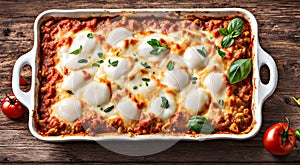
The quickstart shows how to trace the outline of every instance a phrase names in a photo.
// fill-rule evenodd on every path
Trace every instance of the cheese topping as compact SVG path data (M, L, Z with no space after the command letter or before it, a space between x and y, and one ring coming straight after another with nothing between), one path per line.
M122 27L106 32L99 31L93 32L84 29L75 33L57 34L66 37L71 37L74 41L69 45L64 45L57 48L59 60L55 67L63 76L63 81L57 84L57 92L60 93L58 100L52 107L54 115L70 124L77 120L86 111L95 111L108 120L114 118L121 118L125 126L130 126L140 119L142 115L145 116L153 114L164 122L166 122L172 118L176 112L182 111L186 111L194 115L204 113L209 119L213 119L216 110L212 104L218 103L218 99L225 99L226 85L223 74L224 70L221 57L217 53L215 49L214 40L208 32L187 30L166 34L159 31L152 31L150 27L149 30L142 33L138 33ZM160 44L152 45L148 42L154 39ZM100 40L98 36L104 37L104 42ZM94 37L87 37L91 33ZM189 37L189 34L194 36Z

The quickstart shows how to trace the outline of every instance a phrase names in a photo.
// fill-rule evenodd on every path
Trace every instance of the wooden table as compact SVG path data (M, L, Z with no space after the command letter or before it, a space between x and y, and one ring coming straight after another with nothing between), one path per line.
M279 73L279 79L278 86L274 94L270 98L265 101L263 108L263 122L261 130L254 138L247 140L240 141L224 140L218 140L199 142L181 141L172 147L160 153L148 156L133 157L117 154L106 149L94 142L47 143L36 139L30 133L28 129L28 113L23 117L16 120L12 120L0 113L0 162L5 163L14 163L18 164L22 162L31 164L44 162L48 163L65 162L63 163L76 162L92 163L99 162L125 162L129 163L138 162L167 162L171 163L176 162L194 162L230 164L234 162L248 163L249 162L259 163L300 162L300 150L298 146L292 153L284 157L275 157L269 154L263 147L262 140L263 134L268 126L276 122L283 121L286 116L291 120L293 128L300 128L300 108L290 98L290 96L300 97L299 81L300 69L300 60L299 56L300 48L300 1L296 0L292 1L284 0L280 1L262 0L257 0L250 2L247 0L234 1L222 0L216 0L210 4L206 1L201 2L197 0L186 0L183 2L170 0L168 1L152 1L147 3L145 0L122 2L116 0L106 1L72 1L62 0L40 1L36 2L31 0L26 1L10 1L0 0L0 66L1 70L0 75L1 79L0 88L0 99L2 100L6 93L11 93L11 76L13 66L17 58L32 49L33 43L33 23L38 14L48 9L102 8L173 8L177 7L184 8L233 7L241 7L246 9L253 13L258 22L259 34L259 38L261 45L276 61ZM263 66L261 75L265 83L268 81L268 69ZM22 73L27 80L30 74L28 66Z

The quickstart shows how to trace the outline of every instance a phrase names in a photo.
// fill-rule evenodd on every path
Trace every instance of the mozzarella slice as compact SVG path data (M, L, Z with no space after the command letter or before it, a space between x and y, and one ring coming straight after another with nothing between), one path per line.
M128 72L129 72L131 68L131 64L128 59L124 58L110 58L110 62L118 61L118 62L117 66L111 66L113 65L109 64L109 60L106 60L105 64L104 62L104 72L113 80L117 80L121 78L122 76L126 76Z
M211 73L204 79L204 84L206 87L211 93L213 97L213 98L217 99L221 97L223 97L226 87L226 83L224 78L223 75L225 74L221 73L213 73L215 72Z
M206 64L206 60L207 61L205 57L200 54L197 50L197 49L202 50L202 46L196 46L192 47L188 47L185 51L184 55L183 56L186 63L190 68L199 69L204 68Z
M78 119L81 115L82 111L82 107L81 102L73 97L69 98L62 99L58 104L57 111L56 112L59 118L60 118L70 123Z
M111 97L111 93L109 87L104 83L98 83L94 81L93 81L87 85L84 90L83 97L87 104L96 106L97 105L104 105L104 104L108 103Z
M190 78L189 74L185 71L179 68L176 68L175 66L175 68L171 70L172 71L166 70L164 73L164 77L162 81L162 83L176 90L181 91L188 83L190 79Z
M122 28L117 28L111 31L107 37L106 42L109 44L114 46L115 45L121 41L122 41L127 38L131 38L132 36L132 32L131 32L125 28L120 27Z
M85 80L84 79L85 75L83 71L81 70L73 72L68 75L70 76L65 77L61 87L63 88L61 89L67 90L71 90L72 92L76 92L77 89L81 88L84 84Z
M117 104L117 109L118 111L126 121L135 120L139 120L140 111L137 106L137 104L130 99L127 98Z
M209 103L209 98L207 94L203 89L199 88L195 90L193 90L186 96L185 100L184 105L187 109L192 111L192 114L196 114L195 115L202 110L203 110L204 105L208 105Z
M155 39L160 40L162 38L166 40L166 39L167 38L162 35L158 34L155 34L151 35L145 38L141 44L139 44L138 49L139 56L140 55L144 57L148 59L146 60L153 61L158 61L164 58L169 52L169 50L164 51L159 54L160 55L154 55L149 53L153 50L152 46L147 43L149 41L152 39Z
M173 96L168 94L163 94L158 97L153 99L150 106L147 111L148 113L152 113L159 117L163 120L165 121L169 119L172 115L174 115L176 108L176 104ZM162 97L165 97L168 101L168 105L170 105L166 109L162 107L161 106L163 102L162 101Z

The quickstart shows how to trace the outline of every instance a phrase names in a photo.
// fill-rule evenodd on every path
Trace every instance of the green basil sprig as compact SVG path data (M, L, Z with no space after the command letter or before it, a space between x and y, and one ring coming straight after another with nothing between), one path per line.
M158 55L163 52L167 50L168 50L168 46L162 46L162 43L158 40L156 39L152 39L146 42L151 46L152 46L153 50L151 50L150 54L154 55Z
M234 62L230 67L228 71L228 75L230 83L230 84L234 84L243 80L248 76L251 71L252 67L252 61L249 57L248 59L240 59Z
M214 131L214 129L211 124L205 117L199 116L194 116L189 119L188 124L189 129L198 133L209 134L213 133Z
M238 37L242 32L243 28L243 23L242 19L238 18L235 18L229 23L227 29L223 28L221 28L219 29L219 33L224 36L221 44L222 48L226 48L230 46L234 43L234 38Z

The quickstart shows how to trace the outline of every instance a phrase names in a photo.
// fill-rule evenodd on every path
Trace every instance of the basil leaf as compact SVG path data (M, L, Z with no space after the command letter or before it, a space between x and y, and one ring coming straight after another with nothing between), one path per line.
M243 80L248 76L251 71L252 67L252 61L249 57L249 59L240 59L234 62L230 67L228 71L228 75L230 83L230 84L234 84Z
M220 50L218 46L216 46L216 50L217 50L219 55L223 58L225 57L226 53L221 50Z
M151 46L152 46L153 50L150 51L150 54L154 55L158 55L162 52L167 50L168 48L168 46L162 46L161 42L159 40L155 39L152 39L146 42Z
M92 66L95 67L99 67L101 66L97 63L93 63Z
M79 54L82 50L82 45L79 46L81 47L69 53L75 55Z
M165 109L167 109L169 106L168 100L164 97L161 97L162 101L161 107Z
M229 34L227 30L227 29L224 28L220 28L219 31L220 34L225 36Z
M103 52L102 54L101 52L97 54L99 58L102 58L103 56Z
M198 53L202 55L204 57L208 56L207 55L207 52L205 48L206 47L202 47L202 50L198 49L196 49Z
M148 44L153 47L162 47L162 45L160 41L156 39L152 39L146 42L148 43Z
M174 66L174 62L173 61L169 61L167 65L167 67L169 71L173 70Z
M221 46L223 47L221 48L226 48L230 46L234 43L234 38L230 36L225 36L222 40Z
M291 98L300 106L300 99L296 99L296 98L292 96Z
M70 90L65 91L71 95L74 95L74 93Z
M153 50L150 51L150 54L154 55L158 55L162 52L166 51L168 48L167 46L162 46L164 47L153 47Z
M220 99L219 101L218 99L218 102L221 107L224 106L224 102L225 104L224 100Z
M148 65L147 62L143 63L144 62L140 62L141 65L148 69L152 67Z
M84 59L80 59L79 61L78 59L78 63L88 63L88 60Z
M105 112L107 113L111 111L114 107L115 106L112 106L105 108L104 111Z
M92 39L93 37L93 33L88 33L87 36L87 38Z
M118 60L111 62L109 58L109 61L108 61L110 65L113 65L111 66L116 67L117 66L119 61Z
M201 116L194 116L189 119L188 124L189 129L198 133L209 134L213 133L214 131L214 129L209 121L205 118Z
M239 36L242 32L243 28L243 23L242 19L238 18L236 18L232 20L229 24L227 30L228 28L228 33L234 38Z

